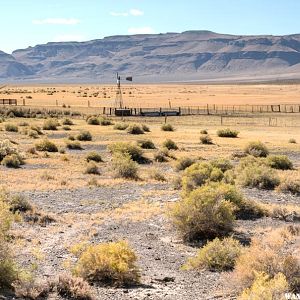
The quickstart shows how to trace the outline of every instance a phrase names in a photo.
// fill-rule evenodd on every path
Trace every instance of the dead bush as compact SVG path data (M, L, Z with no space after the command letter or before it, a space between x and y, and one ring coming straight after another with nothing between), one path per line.
M291 290L299 290L300 286L300 277L299 279L300 265L298 259L293 255L294 251L292 246L297 238L299 237L299 228L295 227L288 227L284 229L278 229L268 233L263 237L253 238L250 247L246 249L237 260L233 275L235 286L242 290L251 287L255 281L256 277L256 274L263 273L267 275L270 279L274 278L277 274L282 273L286 278Z
M77 300L91 300L95 299L93 295L92 289L88 282L81 278L72 276L65 274L59 276L57 284L57 290L58 294L65 298Z
M277 187L277 191L280 192L285 193L289 193L295 195L300 195L300 175L299 171L297 172L293 172L286 174L281 178L279 186Z
M260 141L252 141L254 142L249 142L245 147L244 152L247 154L251 155L255 157L267 157L269 153L269 151L265 144L264 144Z
M149 178L152 179L157 180L155 181L160 181L162 182L167 181L165 176L162 171L156 168L153 168L149 170Z

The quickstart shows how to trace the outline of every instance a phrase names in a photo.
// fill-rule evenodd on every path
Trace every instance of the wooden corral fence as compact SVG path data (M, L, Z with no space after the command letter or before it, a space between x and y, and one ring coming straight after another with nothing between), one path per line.
M209 104L197 106L165 107L155 107L151 108L135 107L128 107L124 109L117 109L114 107L105 107L97 106L91 107L88 100L87 106L76 106L76 108L82 108L86 107L89 109L97 109L101 114L109 116L163 116L196 115L234 115L276 113L300 113L300 104L285 104L263 105L223 105ZM10 105L27 106L24 98L19 105L16 99L0 99L0 105ZM47 107L60 107L59 102L57 99L55 105Z
M0 99L0 105L17 105L17 100L15 99Z
M196 115L238 115L243 114L276 113L300 113L300 105L296 104L265 105L222 105L206 104L208 105L196 106L188 106L169 108L140 108L134 108L116 109L112 107L102 107L100 112L104 115L113 116L113 115L122 116L122 115L127 116L129 115L134 116L163 116ZM124 114L121 114L123 110Z

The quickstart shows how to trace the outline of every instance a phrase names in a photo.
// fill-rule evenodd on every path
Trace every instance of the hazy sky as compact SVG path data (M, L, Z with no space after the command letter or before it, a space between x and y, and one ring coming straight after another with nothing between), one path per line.
M180 32L188 30L209 30L221 33L242 34L275 34L273 35L300 33L300 0L169 0L117 0L113 1L97 0L0 0L0 49L9 53L13 50L47 42L75 40L79 41L95 39L110 35L144 33Z

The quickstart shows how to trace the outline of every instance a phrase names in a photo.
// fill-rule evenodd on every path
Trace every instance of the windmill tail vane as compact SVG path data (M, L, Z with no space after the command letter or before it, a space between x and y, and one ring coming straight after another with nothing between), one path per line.
M117 108L121 108L122 110L123 106L122 92L121 87L121 77L118 72L116 75L117 79L117 88L115 102L115 107ZM125 77L125 80L128 81L132 82L133 81L133 77L131 76Z

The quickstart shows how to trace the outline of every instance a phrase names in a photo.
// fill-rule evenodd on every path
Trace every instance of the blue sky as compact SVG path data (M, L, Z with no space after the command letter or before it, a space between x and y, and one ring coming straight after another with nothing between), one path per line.
M109 35L144 33L181 32L187 30L209 30L221 33L242 34L272 34L276 35L300 33L300 0L169 0L118 0L112 1L96 0L0 0L0 30L1 38L0 49L9 53L14 50L48 42L75 40L81 41L102 38Z

